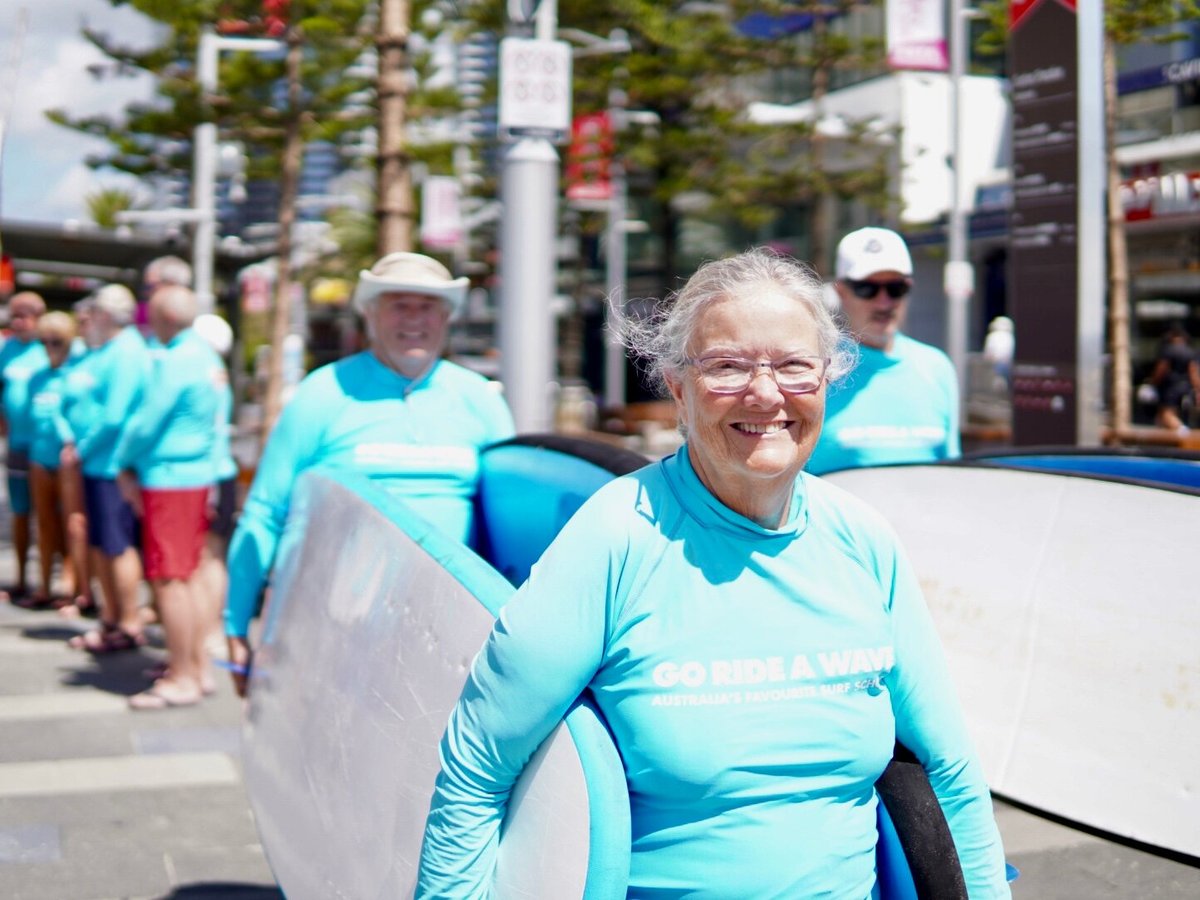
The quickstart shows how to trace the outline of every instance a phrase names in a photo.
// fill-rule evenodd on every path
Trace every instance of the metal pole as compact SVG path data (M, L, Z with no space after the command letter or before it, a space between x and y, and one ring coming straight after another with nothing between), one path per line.
M962 113L961 90L966 61L966 22L962 0L950 0L950 95L949 111L950 157L952 169L951 192L947 239L947 261L944 272L944 286L947 304L947 351L958 377L960 400L966 400L968 310L974 287L974 270L968 258L968 218L962 202L964 179L962 160Z
M1105 204L1105 132L1103 82L1103 7L1099 4L1080 3L1077 8L1078 128L1077 359L1076 440L1080 446L1094 446L1100 443L1103 420L1103 361L1107 265L1105 231L1107 219Z
M554 379L554 322L550 304L556 292L556 263L559 157L551 142L542 138L523 138L509 148L502 163L501 184L502 211L500 241L501 318L500 325L501 377L518 432L545 431L552 423L550 393ZM536 39L554 41L557 25L557 0L544 0L536 12Z
M606 289L607 295L606 322L611 324L623 317L625 308L625 286L627 265L625 224L627 217L627 188L623 165L615 159L610 162L611 199L609 204L606 240ZM626 398L626 359L623 344L608 328L605 335L603 406L609 410L624 406Z
M501 225L501 317L500 327L501 377L518 432L544 431L551 425L549 390L554 372L552 349L554 326L549 303L555 292L555 256L559 157L553 146L544 139L526 138L510 146L503 163L501 187L503 210Z
M198 214L194 230L192 252L193 278L199 313L211 313L214 307L213 274L216 230L215 199L217 132L216 123L206 122L195 127L193 142L193 207ZM197 63L197 80L203 102L216 91L219 46L217 37L210 28L204 28L200 36Z

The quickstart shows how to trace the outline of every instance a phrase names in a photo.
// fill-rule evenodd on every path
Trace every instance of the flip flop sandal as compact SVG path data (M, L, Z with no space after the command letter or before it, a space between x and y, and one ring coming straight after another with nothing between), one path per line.
M167 674L169 667L167 663L163 662L146 668L142 670L143 677L156 681L162 678Z
M49 595L38 593L31 596L14 601L14 605L27 610L60 610L72 604L69 599L60 595Z
M192 706L201 702L202 695L198 694L194 696L176 697L163 693L160 686L156 684L147 690L129 697L128 704L132 710L161 710L170 708Z
M18 601L27 597L29 592L27 588L23 586L19 586L14 584L0 590L0 602L6 602L14 604Z
M169 665L165 662L154 665L142 670L143 677L156 681L166 676L169 670ZM203 696L212 696L216 691L216 684L214 679L210 675L200 678L200 689Z
M119 652L137 649L145 644L145 637L140 634L131 634L118 626L110 626L105 624L99 629L86 632L73 638L68 642L71 647L84 650L96 655Z

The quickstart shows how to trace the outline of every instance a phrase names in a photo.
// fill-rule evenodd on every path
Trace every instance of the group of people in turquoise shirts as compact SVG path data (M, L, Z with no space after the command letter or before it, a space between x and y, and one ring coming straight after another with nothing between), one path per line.
M28 458L41 576L40 587L25 598L24 547L13 538L20 568L8 599L29 606L98 616L97 626L70 639L71 646L99 655L142 647L148 616L156 616L164 629L167 663L147 671L151 686L128 699L134 709L158 709L195 702L213 689L206 639L216 636L225 583L214 585L210 569L224 564L207 551L212 535L223 527L219 509L227 507L226 528L232 527L232 493L222 505L217 485L236 474L228 440L232 393L219 349L228 352L231 330L218 316L197 316L195 295L179 281L190 281L190 266L169 256L147 267L148 335L144 337L135 324L137 301L125 285L107 284L75 306L75 317L60 311L45 313L42 299L25 291L9 301L10 334L4 346L0 376L5 391L10 502L15 518L24 501L22 463ZM52 564L62 551L64 596L51 595ZM139 589L143 577L151 583L153 608L141 609ZM26 306L36 326L25 326Z

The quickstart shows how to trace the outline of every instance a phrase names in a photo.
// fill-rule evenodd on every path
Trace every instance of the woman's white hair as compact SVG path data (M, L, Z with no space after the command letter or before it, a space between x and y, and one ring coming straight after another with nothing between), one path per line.
M614 309L612 330L632 355L642 360L653 385L665 394L667 377L679 373L687 363L691 339L701 315L711 306L727 299L751 295L766 284L781 290L812 318L817 328L819 353L830 359L827 375L831 383L846 374L856 362L855 347L824 302L822 281L808 265L764 248L755 248L730 257L707 262L696 271L681 290L661 304L652 315L639 319L624 316Z

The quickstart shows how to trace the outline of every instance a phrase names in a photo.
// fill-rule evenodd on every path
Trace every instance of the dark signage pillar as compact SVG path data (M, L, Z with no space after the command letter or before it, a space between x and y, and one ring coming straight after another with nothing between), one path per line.
M1081 82L1081 71L1090 77L1091 66L1080 66L1081 56L1099 58L1100 47L1085 46L1075 0L1012 0L1010 7L1010 48L1012 105L1013 200L1010 224L1010 310L1015 323L1016 349L1012 375L1013 441L1016 445L1094 443L1098 438L1099 391L1104 293L1103 190L1099 175L1103 159L1103 142L1095 143L1093 121L1103 121L1091 97L1102 86Z

